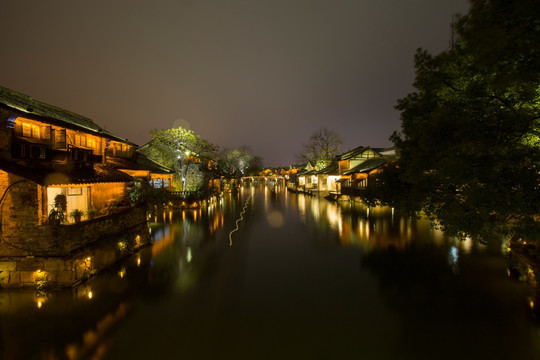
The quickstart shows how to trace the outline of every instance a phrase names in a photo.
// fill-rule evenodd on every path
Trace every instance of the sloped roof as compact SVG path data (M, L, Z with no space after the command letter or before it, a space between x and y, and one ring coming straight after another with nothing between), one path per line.
M371 148L369 147L360 146L358 147L353 149L349 151L344 153L340 156L340 160L347 160L356 156L357 155L358 155Z
M4 87L0 86L0 103L29 117L38 117L43 118L56 125L72 128L106 137L118 141L120 141L134 145L125 139L117 136L100 127L90 119L81 115L73 113L58 107L44 103L34 99L29 96Z
M57 164L54 168L50 167L32 167L32 168L10 161L0 159L0 169L5 171L27 179L44 186L78 184L106 183L117 182L129 182L133 180L132 177L106 164L94 164L93 168L74 169L69 165Z
M300 176L313 175L317 173L317 170L303 170L305 171L301 171L297 173L297 176Z
M373 150L380 154L384 156L395 156L396 154L396 147L394 146L390 146L392 147L382 148L373 148Z
M382 165L386 162L383 157L375 157L377 158L372 158L365 161L356 166L349 170L344 172L344 175L347 175L355 173L361 173L370 171Z
M165 174L170 174L174 173L174 171L150 159L142 153L136 152L136 159L133 160L129 159L113 157L107 157L107 164L115 169L136 170L148 170L154 173Z
M313 170L312 166L310 162L308 162L301 165L299 165L301 169L296 175L298 176L309 175L313 174L316 170Z
M334 175L338 175L339 173L339 165L338 163L334 161L328 166L320 170L315 172L315 174L321 174Z

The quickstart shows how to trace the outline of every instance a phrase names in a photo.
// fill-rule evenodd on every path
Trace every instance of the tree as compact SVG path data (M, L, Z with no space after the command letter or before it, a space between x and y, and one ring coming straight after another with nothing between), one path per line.
M129 186L127 190L131 201L137 206L145 207L149 210L156 208L162 210L165 204L167 204L171 199L171 194L167 189L163 188L155 188L147 182L137 182Z
M459 17L456 26L457 38L452 49L435 56L420 48L415 55L416 78L414 84L416 91L399 100L396 108L401 111L402 134L393 133L392 141L402 151L398 167L401 182L411 191L406 196L417 200L417 207L425 212L451 235L470 235L482 241L488 241L496 233L537 238L540 234L539 214L540 198L538 193L540 149L540 20L540 2L533 0L472 0L468 15Z
M332 161L341 151L342 139L340 135L333 131L324 127L323 127L312 134L307 144L303 144L303 148L301 152L298 156L298 161L305 163L309 162L318 169L321 169L328 166Z
M245 145L237 149L226 149L219 155L218 167L222 173L229 177L234 178L243 177L241 176L256 174L262 167L262 159L259 157L251 154L251 149Z
M215 160L217 156L218 147L197 135L192 131L179 127L165 130L154 130L150 133L153 139L148 145L147 156L152 159L164 165L175 169L182 179L182 190L186 190L190 188L194 190L198 187L204 187L207 183L198 184L189 179L192 170L198 169L208 169L209 163Z

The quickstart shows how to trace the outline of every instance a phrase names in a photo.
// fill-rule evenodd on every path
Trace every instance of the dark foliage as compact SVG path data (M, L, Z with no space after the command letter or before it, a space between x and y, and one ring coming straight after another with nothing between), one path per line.
M538 239L540 235L540 197L539 193L540 125L540 2L533 0L473 0L468 14L459 18L456 27L458 38L452 49L435 56L420 48L415 56L416 78L414 84L416 91L399 100L396 108L401 111L402 132L391 137L402 153L397 165L388 168L380 183L387 185L386 194L380 194L380 189L371 189L371 197L377 195L385 203L401 203L423 211L452 235L472 236L482 241L488 241L498 234Z

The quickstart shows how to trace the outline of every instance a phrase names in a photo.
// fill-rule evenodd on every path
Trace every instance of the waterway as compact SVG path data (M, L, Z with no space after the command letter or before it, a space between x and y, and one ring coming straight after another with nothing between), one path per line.
M445 237L440 231L431 229L425 220L407 217L389 208L366 208L360 204L338 203L288 192L280 187L275 194L265 186L243 188L238 194L230 194L202 209L165 212L151 217L149 226L154 244L74 289L51 293L22 290L0 290L0 359L345 359L540 359L540 323L535 318L536 297L528 286L507 275L504 242L485 246Z

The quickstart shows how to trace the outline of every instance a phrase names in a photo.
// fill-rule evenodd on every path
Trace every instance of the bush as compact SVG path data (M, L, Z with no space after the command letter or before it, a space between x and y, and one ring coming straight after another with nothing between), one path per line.
M128 193L131 201L137 206L141 206L149 208L157 207L161 208L171 200L170 192L166 189L162 188L155 188L146 182L140 182L135 184L128 188Z

